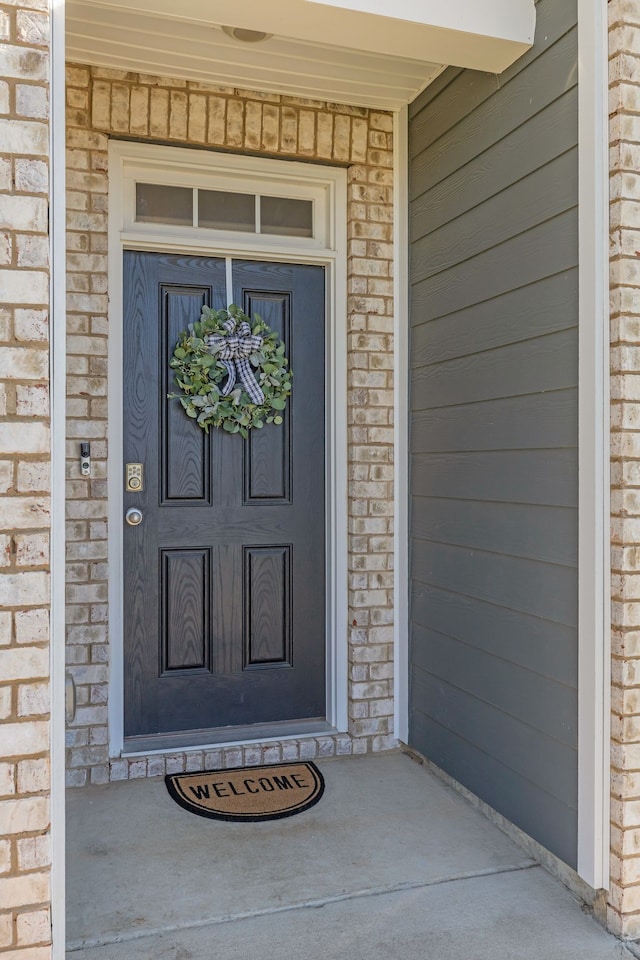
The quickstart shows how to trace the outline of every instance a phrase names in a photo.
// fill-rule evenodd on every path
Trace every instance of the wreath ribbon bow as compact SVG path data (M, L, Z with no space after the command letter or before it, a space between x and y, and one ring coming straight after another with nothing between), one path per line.
M227 335L211 334L204 339L211 351L215 353L227 370L228 378L221 395L227 397L231 392L239 378L252 402L257 405L261 405L265 402L264 394L255 377L249 361L251 354L260 349L263 343L262 336L252 334L248 321L237 322L234 318L230 318L222 324L227 331Z

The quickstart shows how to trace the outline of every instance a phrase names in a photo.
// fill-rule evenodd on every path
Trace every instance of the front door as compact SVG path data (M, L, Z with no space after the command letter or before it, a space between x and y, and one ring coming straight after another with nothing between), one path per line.
M257 312L284 340L294 375L292 393L283 424L252 431L247 441L214 428L207 436L168 394L175 388L169 360L180 332L200 315L202 305L226 306L225 263L222 259L129 251L124 254L124 463L143 465L143 491L124 493L124 509L139 507L143 519L137 527L124 523L124 631L125 737L137 739L200 731L195 740L207 742L207 732L221 728L325 717L325 274L324 267L242 261L232 263L233 299L249 316Z

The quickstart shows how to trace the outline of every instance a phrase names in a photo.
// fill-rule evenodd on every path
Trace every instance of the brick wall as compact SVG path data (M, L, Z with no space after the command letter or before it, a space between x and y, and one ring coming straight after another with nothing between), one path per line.
M609 0L610 33L611 255L612 489L612 683L612 845L609 923L614 931L626 937L640 938L640 432L640 126L640 7L632 0Z
M49 525L48 336L48 247L47 224L48 163L47 49L49 38L47 4L38 0L21 0L0 5L0 328L0 956L44 960L50 955L49 878L49 829L48 538Z
M247 764L289 758L384 749L393 744L392 503L393 440L392 117L381 112L70 64L68 68L68 458L68 662L78 687L78 714L68 733L68 783L75 785L210 766ZM110 762L107 743L107 687L109 654L107 572L106 438L107 434L107 152L109 136L129 136L144 140L322 162L339 162L348 167L349 239L349 509L350 735L224 750ZM78 467L79 439L92 440L93 478L82 479Z

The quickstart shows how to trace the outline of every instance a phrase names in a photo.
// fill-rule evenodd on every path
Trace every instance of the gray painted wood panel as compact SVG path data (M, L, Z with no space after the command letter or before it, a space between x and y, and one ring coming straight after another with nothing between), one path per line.
M544 735L536 728L509 715L476 697L445 683L442 679L422 672L415 668L415 686L423 688L423 697L431 703L430 715L437 723L454 728L460 736L524 778L538 784L543 790L569 806L575 801L572 748L555 738Z
M411 363L413 367L459 357L524 340L567 329L575 325L578 288L578 270L574 268L523 286L442 317L420 317L417 309L411 313L414 324L411 339ZM535 303L535 327L532 323L531 303Z
M496 502L540 504L577 507L578 486L577 477L577 451L573 449L549 450L542 455L536 450L416 454L412 456L410 479L414 496L437 497L453 497L469 500L486 500Z
M577 392L576 387L537 394L460 404L416 412L412 425L412 448L416 453L518 449L536 449L542 447L564 448L571 445L575 437L577 427L576 418Z
M577 202L577 183L572 174L577 164L577 148L574 147L492 197L464 212L438 229L433 229L411 245L411 268L414 275L425 279L478 254L575 206Z
M426 231L434 229L466 212L494 195L497 183L508 186L543 166L562 152L569 150L575 143L573 124L577 108L577 88L573 88L534 117L529 123L517 128L464 166L418 197L412 204L410 223L410 240L416 240ZM524 159L517 167L513 163L514 152Z
M466 740L456 732L423 714L416 714L411 723L420 742L430 742L430 759L462 783L473 783L475 793L497 810L518 810L518 826L567 863L575 859L575 828L577 813L574 806L564 803L548 793L532 780L522 776L497 760L492 755ZM528 804L522 804L523 793L528 799Z
M575 689L515 664L509 658L499 658L472 645L466 644L420 626L417 632L420 642L416 649L415 668L443 681L456 689L489 705L551 738L559 740L570 747L574 745L576 734L577 705ZM542 699L548 708L543 711L539 710Z
M574 687L576 682L575 630L553 622L494 605L488 602L421 583L415 579L412 585L412 621L415 628L426 627L461 641L472 639L475 647L511 661L537 673ZM414 632L414 648L419 639ZM417 710L420 704L413 703Z
M495 553L575 567L577 554L576 517L573 508L553 507L511 503L448 499L444 498L435 503L433 499L415 496L412 510L412 535L417 539L485 550Z
M529 120L577 83L577 29L573 29L535 60L528 70L516 76L513 81L502 86L498 78L487 74L487 83L493 86L494 92L481 105L452 127L427 150L421 151L414 159L410 173L410 199L414 198L476 157L518 126Z
M474 71L451 68L441 75L410 105L409 112L415 134L410 145L412 150L419 151L432 143L435 137L429 135L433 125L423 116L424 106L439 97L443 89L455 81L468 87L477 86L484 78L494 80L492 91L498 85L503 86L514 77L523 71L546 50L576 25L575 11L567 3L556 3L544 12L545 20L545 28L543 33L537 32L535 45L501 74L497 84L494 74L484 74ZM440 100L438 105L434 105L435 109L441 109L445 118L447 114L445 105ZM466 116L472 109L471 102L467 100L467 108L462 115ZM448 99L453 98L451 89L447 94ZM450 129L453 124L451 121L445 129Z
M575 0L539 0L536 44L500 78L451 68L410 109L411 373L410 743L574 868L577 854L577 415L578 404L577 171L577 17Z
M412 371L411 381L418 397L423 393L427 402L435 401L440 408L453 404L470 403L530 394L542 391L555 391L575 385L577 381L577 332L573 329L443 362Z
M496 554L485 551L415 539L412 545L412 573L416 580L450 590L460 590L463 584L465 595L569 626L577 626L577 585L575 568L529 560L525 558Z
M412 278L411 300L417 322L445 315L498 296L541 279L575 268L578 262L576 241L578 224L577 209L560 214L551 220L494 247L460 264L429 278ZM577 323L577 303L572 316ZM536 305L530 304L529 310L533 312ZM549 236L553 236L553 245L549 244Z

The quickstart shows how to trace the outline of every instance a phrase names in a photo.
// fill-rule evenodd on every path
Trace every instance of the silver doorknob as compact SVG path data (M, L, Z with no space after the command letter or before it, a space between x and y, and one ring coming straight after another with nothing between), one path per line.
M132 526L137 526L142 522L143 516L140 508L132 507L127 510L125 517L127 523Z

